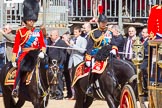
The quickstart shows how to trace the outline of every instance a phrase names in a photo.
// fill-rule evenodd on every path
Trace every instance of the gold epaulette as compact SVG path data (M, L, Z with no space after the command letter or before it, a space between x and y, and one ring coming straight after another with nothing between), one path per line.
M156 9L161 9L162 7L160 4Z
M92 30L89 35L92 39L93 41L98 42L102 40L103 38L104 40L104 35L103 34L98 38L96 39L94 36L94 31L98 30L98 28L93 30Z
M20 34L21 37L23 37L27 36L32 32L29 30L24 34L23 35L21 29L22 31L22 28L18 30Z
M158 6L159 5L156 5L152 6L152 8L154 8Z
M89 36L94 33L94 31L98 30L98 28L94 29L89 32Z

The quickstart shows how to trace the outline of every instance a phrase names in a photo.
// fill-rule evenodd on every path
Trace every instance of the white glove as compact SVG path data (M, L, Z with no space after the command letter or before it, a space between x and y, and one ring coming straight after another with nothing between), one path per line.
M17 66L16 62L12 62L12 66L14 67L18 67Z
M38 56L39 58L43 59L44 57L44 53L42 52L40 52Z
M90 67L91 62L90 61L86 61L86 66L89 67Z
M114 49L113 48L110 52L111 54L116 55L116 50Z

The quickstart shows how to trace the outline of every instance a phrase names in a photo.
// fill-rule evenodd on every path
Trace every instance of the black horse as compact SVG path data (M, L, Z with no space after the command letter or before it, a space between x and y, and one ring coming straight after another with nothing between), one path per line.
M95 82L97 81L99 86L94 87L94 90L93 97L87 96L85 93L87 89L88 79L89 76L84 77L78 80L74 86L74 87L76 94L76 99L75 108L88 108L92 103L94 99L94 98L99 99L106 100L109 107L112 108L116 108L118 107L120 98L121 90L124 85L124 84L129 83L133 86L137 85L136 84L136 81L133 79L136 79L135 74L135 68L133 64L129 63L126 61L117 59L113 57L109 57L110 53L111 47L107 46L104 46L98 53L96 56L96 61L108 60L108 62L107 66L102 74L94 74L94 76L93 76L96 81ZM75 68L74 71L75 73ZM95 83L93 84L95 85Z
M5 65L2 70L0 74L0 81L2 86L3 96L3 97L5 108L20 108L24 105L25 101L29 101L33 103L34 108L43 108L47 106L49 97L48 93L49 83L49 82L52 78L53 74L48 72L47 69L48 58L46 55L44 59L40 59L38 56L40 50L32 50L34 51L30 51L24 58L21 63L20 75L21 77L19 90L18 101L16 102L12 96L11 94L13 86L11 85L5 85L5 79L7 74L10 69L13 69L12 63L10 62ZM24 82L27 72L33 72L33 73L30 84L26 86L26 82Z

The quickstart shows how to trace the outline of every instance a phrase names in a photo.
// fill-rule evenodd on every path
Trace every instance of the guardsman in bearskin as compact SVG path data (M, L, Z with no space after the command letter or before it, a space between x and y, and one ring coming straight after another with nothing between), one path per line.
M149 39L152 40L162 38L162 25L161 27L162 23L162 13L161 15L162 11L162 6L160 5L156 5L152 7L150 13L148 20L148 27Z
M85 65L88 67L93 68L94 63L95 59L94 58L98 51L98 50L102 48L103 46L108 45L108 44L110 40L107 40L109 39L105 37L105 34L107 30L107 18L106 16L102 14L102 7L99 7L99 12L100 14L98 20L98 26L99 26L98 28L91 31L89 35L89 40L87 45L87 49L86 47L87 51L85 57ZM92 96L93 94L93 84L94 80L93 76L95 76L90 72L89 82L89 86L86 92L86 94ZM116 50L112 50L112 52L116 53ZM114 47L115 49L117 48L115 47Z
M29 51L37 49L41 49L43 51L41 52L40 52L38 56L41 58L44 58L45 46L46 48L44 41L42 32L39 28L35 28L34 25L38 18L39 8L39 0L24 0L23 5L23 21L25 22L26 26L19 29L18 29L16 34L15 41L14 45L13 50L12 62L13 66L16 66L16 65L13 64L16 64L16 57L18 57L17 60L17 69L15 80L14 87L12 93L12 94L14 97L18 96L18 88L20 77L20 71L19 73L20 68L20 64L22 60Z

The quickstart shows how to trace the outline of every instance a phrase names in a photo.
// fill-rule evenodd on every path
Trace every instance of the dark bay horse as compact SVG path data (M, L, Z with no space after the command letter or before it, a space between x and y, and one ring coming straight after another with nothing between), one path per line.
M95 83L97 81L99 86L98 87L94 87L94 90L93 97L87 96L85 93L87 89L88 83L88 77L90 76L86 76L78 80L74 86L75 91L76 93L76 97L75 108L88 108L92 103L94 99L94 98L99 99L106 100L109 107L112 108L117 108L119 104L120 96L122 88L125 85L123 84L129 83L133 86L135 87L136 83L135 79L136 79L135 73L136 71L134 65L126 61L117 59L113 57L111 58L108 56L110 55L109 53L111 49L109 46L105 46L100 50L96 56L96 60L99 61L104 60L108 60L108 62L107 66L102 74L95 74L94 76L96 80L95 79ZM109 59L106 58L109 57ZM75 68L74 71L75 73Z
M49 82L52 78L52 75L54 74L48 73L47 68L44 67L47 66L48 60L48 58L45 54L45 58L42 59L38 57L40 50L32 50L34 51L30 51L24 58L21 63L21 65L20 74L21 78L19 86L20 86L19 89L18 101L16 102L12 96L11 95L11 94L13 87L12 85L5 85L5 79L7 74L9 70L13 68L12 63L10 62L5 65L2 70L0 74L0 81L2 86L3 96L3 97L5 108L20 108L24 105L25 101L29 101L33 103L34 108L43 108L47 106L49 97L48 93L49 83ZM30 81L29 85L26 85L26 82L24 80L26 76L27 72L32 72L33 74Z

